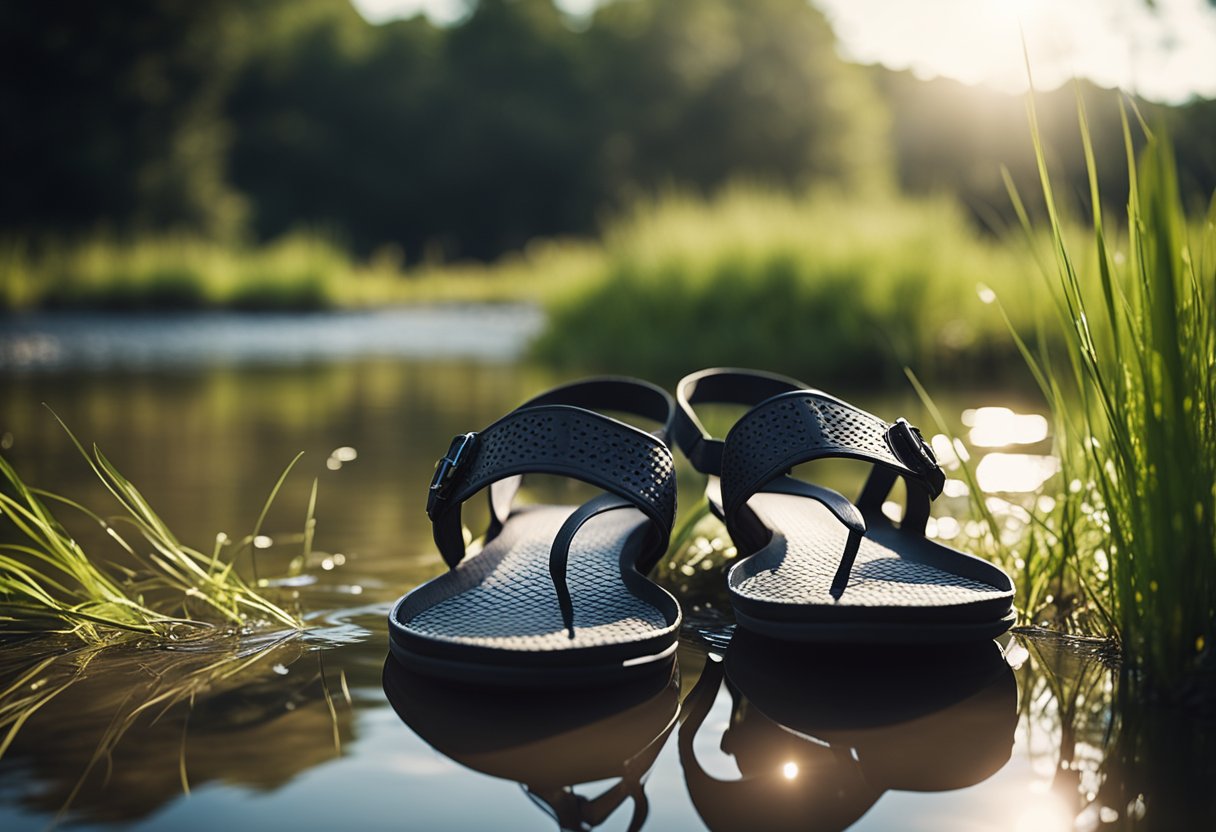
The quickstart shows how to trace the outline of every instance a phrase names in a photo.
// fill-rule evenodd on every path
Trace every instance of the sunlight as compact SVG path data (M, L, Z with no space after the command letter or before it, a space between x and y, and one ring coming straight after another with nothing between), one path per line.
M970 428L969 439L973 446L984 447L1002 447L1010 445L1032 444L1043 441L1048 435L1048 422L1043 416L1036 414L1019 414L1006 407L983 407L963 412L962 417L963 424Z
M1016 832L1064 832L1073 828L1070 813L1055 796L1048 793L1040 796L1020 811L1015 820L1013 828Z
M976 479L981 490L988 493L1023 493L1035 491L1059 470L1059 461L1055 457L1043 455L989 453L979 463L976 470Z
M1035 0L987 0L988 5L992 7L996 13L1009 15L1019 19L1023 19L1037 9L1040 4Z
M794 780L797 776L799 772L799 766L794 762L790 761L785 763L782 768L783 777L787 780Z
M892 4L882 0L813 0L831 22L846 58L862 63L880 63L895 70L909 69L920 78L943 76L970 84L984 84L1006 92L1023 92L1027 85L1022 39L1024 35L1037 87L1044 90L1056 88L1076 77L1085 77L1103 86L1128 89L1157 101L1183 102L1193 95L1216 96L1216 63L1210 57L1216 49L1216 13L1206 0L1073 0L1067 3L1051 3L1041 0L943 0L913 4ZM354 0L354 5L366 19L378 23L422 13L441 26L454 24L469 13L466 0ZM557 7L575 19L589 15L605 0L555 0Z
M874 0L817 0L840 39L841 53L860 63L880 63L894 70L910 70L921 79L943 76L969 84L982 84L1006 92L1021 93L1027 86L1023 36L1037 88L1050 90L1081 76L1104 86L1124 88L1155 100L1181 102L1195 95L1216 95L1216 64L1210 57L1216 47L1216 14L1205 0L1164 0L1151 4L1136 0L1076 0L1066 3L1049 3L1042 0L943 0L914 4L889 4Z

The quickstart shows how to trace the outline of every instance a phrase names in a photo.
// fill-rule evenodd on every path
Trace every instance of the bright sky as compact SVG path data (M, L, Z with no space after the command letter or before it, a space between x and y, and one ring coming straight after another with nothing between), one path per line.
M1144 0L897 0L814 0L834 25L842 53L847 59L911 70L920 77L944 76L972 84L981 83L1009 92L1024 91L1026 79L1020 31L1024 33L1037 88L1052 89L1075 77L1086 77L1102 85L1130 90L1152 100L1176 102L1195 96L1216 97L1216 9L1206 0L1157 0L1152 7ZM458 20L467 8L466 0L352 0L366 18L376 22L423 12L438 24ZM574 15L586 14L602 0L556 0L558 6Z

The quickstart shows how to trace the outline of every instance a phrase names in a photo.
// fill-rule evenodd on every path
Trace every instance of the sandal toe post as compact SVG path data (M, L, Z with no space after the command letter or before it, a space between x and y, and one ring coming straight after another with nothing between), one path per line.
M389 618L390 648L397 661L422 673L463 681L522 686L578 685L631 678L673 661L681 616L677 601L645 576L666 550L675 511L675 481L671 453L664 440L674 405L658 387L630 379L607 378L575 382L532 399L479 433L458 435L440 461L428 492L427 508L437 546L450 571L412 590L395 604ZM556 474L603 488L604 494L580 506L513 505L523 475L530 473ZM466 550L461 513L462 504L484 489L490 502L490 525L479 548ZM599 413L594 408L633 412L664 426L652 434Z
M696 466L710 477L710 507L723 519L741 557L728 572L728 590L739 625L764 635L791 641L919 642L958 642L991 639L1014 624L1012 581L1000 567L925 537L931 502L941 493L945 476L919 431L902 418L891 424L850 404L790 379L749 370L707 370L684 379L679 387L676 435ZM871 464L871 473L856 504L831 489L791 477L790 471L799 464L823 458L844 458ZM752 406L720 441L707 436L692 410L694 403L725 402ZM898 480L904 481L907 500L901 523L895 524L881 510Z

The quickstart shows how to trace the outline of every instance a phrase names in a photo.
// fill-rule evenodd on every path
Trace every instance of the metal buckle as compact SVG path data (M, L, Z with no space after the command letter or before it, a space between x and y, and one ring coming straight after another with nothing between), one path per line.
M437 502L445 499L456 475L469 454L473 451L476 443L477 433L471 432L454 437L445 456L436 463L435 471L429 486L426 511L429 517L433 516L434 509Z
M888 430L886 436L888 444L899 461L925 479L933 498L939 496L944 486L945 476L930 445L923 437L920 430L901 417Z

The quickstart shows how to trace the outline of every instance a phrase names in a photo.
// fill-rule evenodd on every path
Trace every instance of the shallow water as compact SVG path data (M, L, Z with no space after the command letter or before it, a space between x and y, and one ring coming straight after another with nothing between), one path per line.
M681 598L687 615L676 674L613 691L545 695L454 690L403 675L386 664L385 615L401 592L442 571L421 506L432 466L453 433L479 428L558 378L516 362L527 322L514 319L470 348L437 354L363 346L249 362L238 352L209 352L204 338L183 358L172 328L142 335L141 360L64 359L7 371L0 383L0 446L26 479L99 507L108 499L42 403L50 405L85 441L96 441L185 541L206 549L220 530L235 537L249 531L282 466L305 451L265 524L271 544L239 566L275 581L278 594L301 605L313 627L301 636L173 651L80 651L62 643L10 645L0 650L0 692L46 656L54 659L26 685L57 693L23 725L0 762L0 830L39 829L56 819L82 829L117 824L138 829L294 828L527 829L567 828L728 829L926 829L1054 830L1198 824L1211 817L1212 799L1198 784L1212 775L1211 726L1187 726L1171 716L1117 710L1118 678L1080 645L1014 638L964 651L778 650L733 633L715 567L720 559L712 525L659 574ZM860 390L849 397L884 415L921 416L910 393ZM311 482L319 482L316 551L308 564L293 564ZM991 450L1045 464L1037 423L1026 428L1032 444ZM950 412L1011 401L974 393L950 402ZM690 507L699 482L682 470L681 499ZM1027 471L998 456L1009 489ZM94 529L79 527L85 546L100 543ZM446 327L474 326L477 320L454 316ZM948 539L958 532L943 520L934 527ZM850 472L827 472L847 486Z

